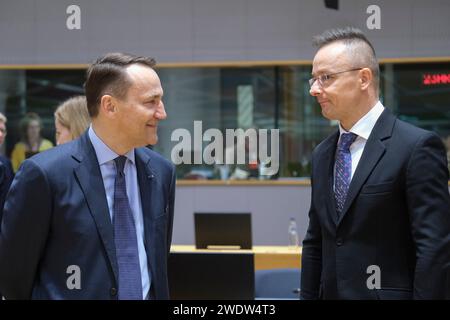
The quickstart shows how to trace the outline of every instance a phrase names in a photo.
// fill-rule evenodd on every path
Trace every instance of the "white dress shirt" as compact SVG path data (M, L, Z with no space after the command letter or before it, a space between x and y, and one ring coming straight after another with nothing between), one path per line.
M357 135L357 137L350 147L351 159L352 163L351 174L351 180L353 177L365 147L367 141L378 119L384 110L385 108L379 100L375 106L354 125L349 131ZM339 125L340 136L338 143L339 145L340 138L343 133L349 133Z

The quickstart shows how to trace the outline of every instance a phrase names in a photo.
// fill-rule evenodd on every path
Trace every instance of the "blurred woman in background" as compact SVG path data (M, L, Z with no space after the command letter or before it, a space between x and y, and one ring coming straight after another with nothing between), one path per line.
M35 112L28 112L25 116L20 122L19 127L20 127L21 141L15 145L11 155L11 161L13 166L14 172L18 172L17 171L20 165L24 160L42 151L49 149L53 147L53 143L49 140L45 139L41 136L41 131L42 125L40 117Z
M77 96L72 98L71 98L59 105L54 113L55 117L56 141L57 145L65 143L77 138L87 129L90 123L90 119L87 108L86 99L84 96Z

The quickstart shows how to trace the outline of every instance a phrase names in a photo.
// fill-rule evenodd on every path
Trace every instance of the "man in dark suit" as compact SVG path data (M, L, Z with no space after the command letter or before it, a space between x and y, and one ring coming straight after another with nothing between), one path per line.
M6 196L13 179L14 175L11 163L9 159L1 155L0 156L0 223L1 223L3 212L3 208ZM7 118L0 112L0 146L3 145L7 132L6 126Z
M0 224L2 219L3 213L3 208L5 201L9 188L13 180L14 175L12 167L12 165L9 159L1 155L0 156Z
M302 262L301 297L307 299L436 299L450 298L450 200L445 150L440 138L435 134L415 127L399 120L380 103L378 93L379 69L373 47L361 31L353 27L326 31L314 39L319 49L314 58L310 92L317 100L321 107L322 113L327 119L339 121L339 130L320 143L312 154L312 197L309 215L309 226L303 243Z
M163 92L159 78L153 69L154 59L116 53L106 55L89 66L85 87L88 107L92 122L91 127L78 139L34 156L23 163L12 185L6 201L0 236L0 292L8 299L168 299L167 259L170 248L173 218L175 183L175 170L172 164L144 146L157 143L157 124L167 117L162 100Z

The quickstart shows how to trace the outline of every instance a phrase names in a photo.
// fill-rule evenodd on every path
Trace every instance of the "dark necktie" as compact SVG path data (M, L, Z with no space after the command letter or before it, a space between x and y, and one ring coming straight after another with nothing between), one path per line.
M140 267L136 233L136 228L127 196L124 169L126 158L125 156L120 156L115 159L116 171L114 194L114 204L113 208L114 214L113 222L114 226L114 236L119 274L118 296L120 300L142 300L143 296Z
M335 191L336 209L338 216L338 220L343 209L350 183L351 179L352 165L350 149L351 144L353 143L357 136L356 134L352 133L343 133L340 138L336 154L335 169Z

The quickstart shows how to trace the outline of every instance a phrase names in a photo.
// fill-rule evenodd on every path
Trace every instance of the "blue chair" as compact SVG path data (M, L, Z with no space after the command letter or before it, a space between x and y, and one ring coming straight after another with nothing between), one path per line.
M294 268L287 268L283 269L255 270L255 299L299 299L300 287L300 269Z

